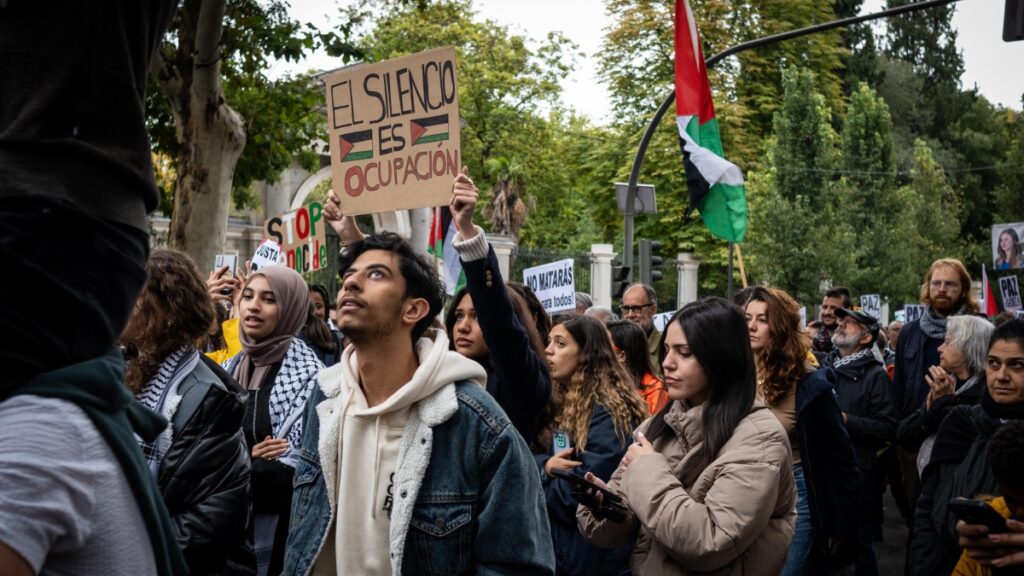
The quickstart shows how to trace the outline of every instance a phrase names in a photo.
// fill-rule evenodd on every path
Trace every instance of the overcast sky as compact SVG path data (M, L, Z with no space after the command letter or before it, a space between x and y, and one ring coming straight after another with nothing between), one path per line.
M610 107L607 91L597 78L597 69L594 54L599 50L604 30L611 23L600 0L474 0L473 5L484 18L491 19L533 39L542 39L551 31L559 31L577 44L585 56L577 62L576 70L563 81L563 102L600 124L607 118ZM1021 97L1024 92L1024 41L1006 43L1001 40L1004 0L963 0L958 3L954 21L966 66L963 82L965 88L976 86L990 101L1021 111ZM338 20L335 0L292 0L292 13L296 18L322 26L326 21L334 22ZM333 68L341 64L321 54L312 56L299 66L279 66L275 71ZM864 11L878 11L884 4L884 0L865 0Z

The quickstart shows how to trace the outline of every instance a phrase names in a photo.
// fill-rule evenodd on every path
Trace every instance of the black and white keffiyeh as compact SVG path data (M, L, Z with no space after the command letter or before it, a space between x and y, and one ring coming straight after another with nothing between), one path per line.
M302 436L301 426L307 400L315 383L316 374L324 368L313 350L299 339L295 338L283 361L275 381L269 403L271 425L275 438L288 438L291 446L298 446Z
M293 338L289 349L283 359L272 388L269 406L272 433L275 438L288 438L290 446L299 447L302 436L302 420L307 400L315 383L316 374L324 367L312 349L298 338ZM245 360L245 353L240 353L221 365L236 378L240 363ZM286 463L288 459L282 458Z
M873 355L872 350L875 346L870 346L850 355L842 357L836 359L833 365L833 368L837 368L851 363L864 357Z
M176 389L183 378L194 370L199 361L199 352L191 345L185 345L168 355L153 376L143 387L137 398L141 404L168 419L168 427L152 442L146 442L136 436L151 472L156 476L160 464L172 441L172 428L171 421L180 399Z

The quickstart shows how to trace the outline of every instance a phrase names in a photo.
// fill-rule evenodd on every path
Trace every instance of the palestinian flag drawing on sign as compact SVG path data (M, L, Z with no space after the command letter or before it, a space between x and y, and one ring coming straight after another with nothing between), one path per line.
M689 194L689 203L685 218L689 217L695 208L699 209L702 218L711 233L729 242L742 242L747 228L747 204L742 173L737 166L725 160L698 31L687 0L675 0L675 81L677 120Z
M410 123L410 133L412 145L416 145L434 142L445 141L449 139L449 135L448 114L441 115L413 120Z
M340 161L343 162L362 160L373 158L373 153L372 130L367 130L339 135L340 151Z

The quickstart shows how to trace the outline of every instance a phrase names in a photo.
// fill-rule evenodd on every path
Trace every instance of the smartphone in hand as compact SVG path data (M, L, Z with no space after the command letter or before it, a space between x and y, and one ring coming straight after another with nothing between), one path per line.
M226 272L233 278L236 274L238 259L238 255L224 254L219 254L215 256L214 270L218 270L224 266L228 266L229 270Z
M983 525L987 527L990 534L994 534L1007 532L1006 520L993 508L983 501L971 499L954 498L949 503L949 511L959 519L968 524Z
M555 468L552 472L556 477L567 481L574 486L572 495L579 503L591 509L597 518L605 518L617 522L625 521L627 509L623 499L618 495L589 481L584 477L574 472ZM602 500L600 504L594 494L602 493Z

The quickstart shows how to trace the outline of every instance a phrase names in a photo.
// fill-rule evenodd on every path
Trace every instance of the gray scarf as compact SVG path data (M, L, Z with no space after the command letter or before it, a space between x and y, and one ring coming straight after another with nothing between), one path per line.
M937 315L929 305L919 320L920 327L927 337L940 340L945 338L947 322L947 318L942 318ZM965 313L966 306L962 305L958 310L948 316L961 315Z

